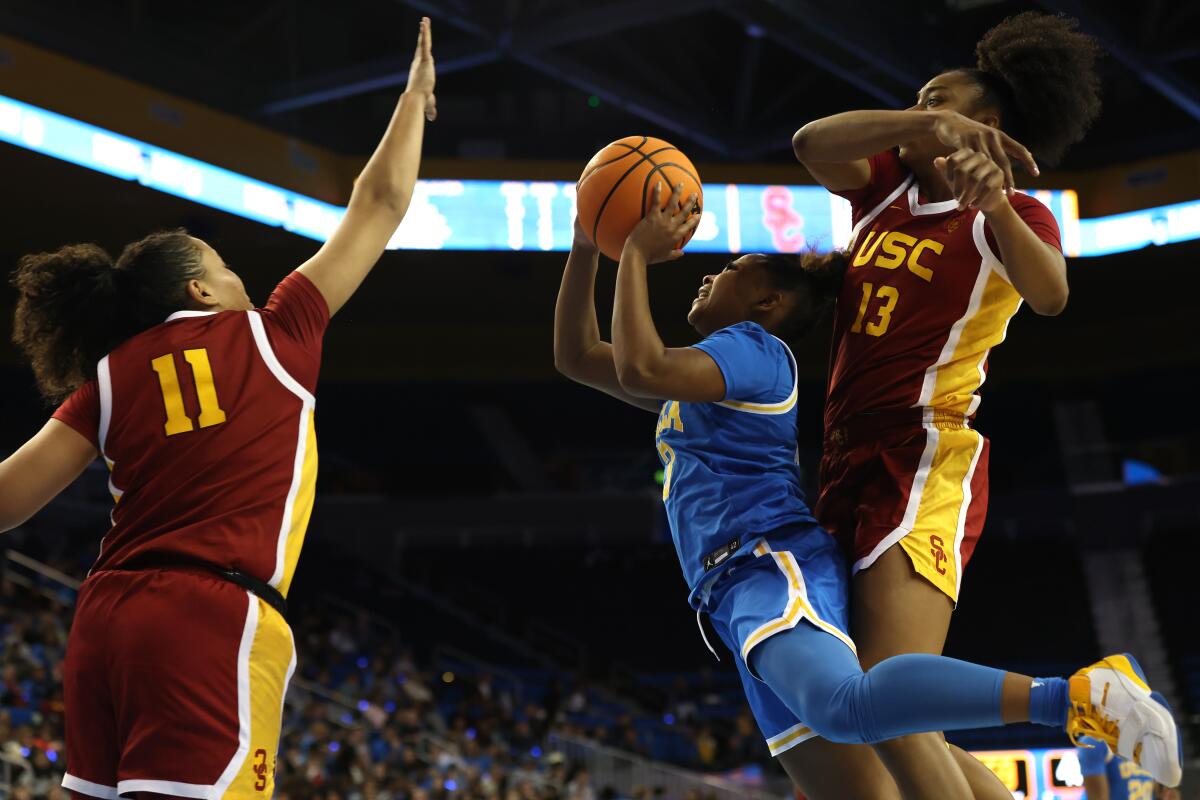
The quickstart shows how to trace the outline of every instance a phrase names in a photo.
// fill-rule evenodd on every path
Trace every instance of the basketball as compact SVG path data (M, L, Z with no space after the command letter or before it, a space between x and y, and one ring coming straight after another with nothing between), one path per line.
M701 213L703 204L703 190L697 170L685 154L665 140L645 136L630 136L611 143L595 154L585 167L577 185L577 214L586 233L605 256L618 261L628 234L643 217L653 201L655 184L659 180L663 181L663 204L668 203L674 184L683 183L681 197L684 202L693 192L698 196L695 213ZM681 249L694 234L694 228L680 244Z

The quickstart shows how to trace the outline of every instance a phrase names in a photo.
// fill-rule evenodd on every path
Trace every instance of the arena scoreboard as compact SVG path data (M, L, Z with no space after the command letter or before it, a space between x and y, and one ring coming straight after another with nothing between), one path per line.
M0 142L5 142L219 210L319 241L326 241L347 209L10 98L0 95ZM575 208L575 183L562 181L419 180L406 217L389 244L389 249L506 251L566 251L570 249ZM691 252L727 253L824 251L848 245L852 229L850 204L816 185L705 184L702 220L687 248ZM1049 208L1059 224L1067 256L1094 256L1200 238L1200 200L1091 219L1079 219L1077 194L1070 189L1028 192Z
M1017 800L1078 800L1085 797L1081 768L1074 749L1068 748L975 751L971 753L996 774Z

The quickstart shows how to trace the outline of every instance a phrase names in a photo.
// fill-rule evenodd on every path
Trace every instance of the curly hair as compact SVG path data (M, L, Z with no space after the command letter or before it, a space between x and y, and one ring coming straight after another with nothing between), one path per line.
M183 229L153 234L125 247L115 264L106 251L95 244L71 244L53 252L27 255L21 258L11 280L19 295L14 316L13 341L31 363L41 393L49 402L59 402L95 376L98 361L127 339L163 321L170 314L187 306L187 281L204 276L200 251Z
M826 254L811 252L800 254L761 254L761 264L768 274L775 288L797 294L797 301L777 332L783 339L799 339L811 332L832 309L839 293L849 261L849 253L836 250Z
M1078 30L1078 20L1060 15L1051 15L1030 11L1007 18L987 32L976 46L977 67L960 70L981 86L981 103L996 107L1000 112L1002 128L1029 148L1040 162L1052 166L1058 162L1068 147L1081 140L1101 111L1100 82L1095 66L1102 49L1094 38Z

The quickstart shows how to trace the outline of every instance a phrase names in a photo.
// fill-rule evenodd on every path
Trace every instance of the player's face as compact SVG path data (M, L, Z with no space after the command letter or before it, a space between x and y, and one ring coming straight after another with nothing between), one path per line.
M200 282L208 293L217 302L212 310L249 310L253 308L253 304L245 291L242 281L229 267L216 251L202 240L192 237L201 253L205 273Z
M935 76L920 90L915 104L908 109L912 111L954 111L969 117L978 119L980 110L978 106L981 88L961 72L951 71ZM953 149L942 143L931 133L916 140L901 145L899 152L901 160L908 165L931 162L936 157L949 155Z
M756 304L771 291L768 274L758 265L758 255L750 254L729 262L720 273L705 276L689 311L688 323L702 335L706 336L722 328L751 319Z

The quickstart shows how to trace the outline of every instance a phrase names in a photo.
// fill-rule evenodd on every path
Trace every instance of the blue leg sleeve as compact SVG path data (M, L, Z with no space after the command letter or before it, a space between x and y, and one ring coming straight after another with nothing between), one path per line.
M939 656L908 654L887 659L864 673L853 653L841 641L803 621L792 630L772 636L754 648L750 655L754 670L804 723L825 739L840 743L872 743L914 733L1000 726L1003 671Z

